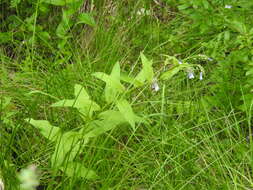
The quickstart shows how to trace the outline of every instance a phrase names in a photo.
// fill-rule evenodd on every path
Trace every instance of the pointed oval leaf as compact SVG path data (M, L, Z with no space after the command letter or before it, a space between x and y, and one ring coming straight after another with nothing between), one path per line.
M95 72L97 73L93 73L93 77L94 76L99 79L103 81L108 85L109 85L113 88L119 91L119 92L123 92L125 90L124 86L120 83L120 80L118 80L104 73L100 72Z
M145 78L148 82L152 82L153 80L154 73L153 71L152 64L153 64L152 60L148 60L142 52L141 54L141 59L143 67L143 71L144 71Z
M66 99L62 100L56 102L51 105L51 107L75 107L76 100L75 102L75 100L71 100Z
M78 84L75 84L75 89L74 93L75 91L75 96L76 98L79 97L83 99L90 99L88 94L84 88L84 87Z
M67 167L62 167L60 168L67 176L72 177L74 176L78 178L83 178L91 180L92 179L97 179L98 177L96 173L92 170L85 167L80 163L76 162L70 162L65 166Z
M86 24L94 27L96 24L96 23L93 17L91 17L93 16L87 13L82 13L78 16L78 20L77 24Z
M175 75L181 70L181 67L176 67L163 73L160 78L163 80L169 80L170 79Z
M121 74L120 79L121 80L132 85L136 87L138 87L142 85L143 85L143 83L139 81L132 77L125 74Z
M64 162L69 162L73 161L80 149L82 145L87 144L89 139L86 139L81 145L80 138L81 140L81 136L80 133L71 131L69 131L60 136L57 140L55 150L51 158L51 162L53 167L57 167L61 166Z
M106 111L105 111L99 114L98 117L101 119L109 121L113 123L118 124L122 123L127 122L127 121L121 112L113 110L108 110Z
M118 95L118 90L114 88L114 87L107 83L105 87L105 91L104 89L105 95L105 99L107 103L110 103L116 100ZM114 66L110 75L110 77L118 81L120 81L120 66L118 62L114 65Z
M143 53L140 54L142 63L142 69L138 75L137 75L135 79L143 83L146 81L148 82L152 82L153 80L154 74L152 65L152 61L147 59Z
M128 102L127 100L123 99L118 101L117 101L116 105L119 110L126 120L128 123L129 121L129 123L134 130L135 130L135 117L136 117L133 111L131 106Z
M39 129L42 135L50 140L55 141L60 134L60 128L58 127L56 127L50 124L48 121L44 120L25 119L25 120L38 129Z
M87 128L86 131L88 131L84 136L84 138L89 138L96 137L110 130L114 129L117 125L116 123L105 120L99 121L101 120L95 120L89 123Z

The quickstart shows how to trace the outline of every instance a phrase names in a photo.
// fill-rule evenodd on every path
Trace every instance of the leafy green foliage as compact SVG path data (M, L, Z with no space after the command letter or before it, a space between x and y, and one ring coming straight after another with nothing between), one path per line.
M85 178L90 180L94 180L94 179L98 178L97 174L93 171L86 168L81 164L77 162L71 162L67 164L69 165L68 166L67 168L63 168L62 166L61 170L66 173L67 176L71 177L76 176L78 178Z
M86 13L81 13L78 17L78 22L75 24L85 24L89 25L93 27L97 24L96 23L94 19L90 14Z
M124 92L125 88L124 87L115 77L113 77L101 72L95 72L97 73L93 73L93 77L94 76L99 79L103 81L108 85L115 89L116 90L120 92Z
M50 106L57 107L72 107L78 109L79 112L85 116L89 116L91 117L94 111L96 111L100 110L100 106L95 102L91 100L88 94L85 90L81 85L76 84L75 87L75 99L67 100L62 100L55 103Z
M120 68L119 63L116 63L112 70L111 75L108 75L104 73L94 73L93 75L106 82L105 94L107 102L110 103L115 104L119 111L112 109L107 110L98 114L98 120L95 119L91 120L93 113L101 110L100 106L90 99L89 95L82 85L75 84L74 91L75 99L64 99L52 104L51 107L72 107L77 109L85 121L89 118L86 125L78 131L70 131L64 132L58 127L52 126L47 120L41 120L27 119L25 120L38 129L44 137L55 143L55 149L51 157L51 161L52 167L65 172L67 176L72 176L76 174L77 177L83 177L89 179L95 179L97 176L94 171L88 169L74 160L84 151L84 146L89 142L91 138L94 138L106 132L115 128L123 123L129 123L135 131L135 123L142 122L140 118L134 114L131 106L126 99L117 100L117 93L123 93L125 88L120 82Z
M116 104L120 112L124 117L126 121L128 121L131 126L132 126L133 130L135 130L135 116L132 109L131 105L129 104L127 100L122 99L122 100L117 101L117 103Z
M27 123L28 122L38 129L39 129L40 133L46 138L47 138L52 141L56 141L58 137L60 134L60 129L57 127L51 125L48 121L44 120L38 120L30 119L26 119Z
M143 83L147 81L147 82L151 83L153 80L154 74L152 66L152 61L147 59L143 53L140 54L142 63L142 69L138 75L136 76L135 80L140 81L138 82Z
M252 92L252 50L253 32L252 1L246 0L230 1L208 0L110 1L89 0L43 0L39 1L1 0L0 25L0 155L0 177L8 190L19 186L15 172L32 163L42 170L40 189L250 189L253 185L251 174L252 114L253 97ZM22 119L30 117L26 121L34 127L27 126ZM107 72L106 68L112 68L111 72ZM69 89L73 85L74 93Z
M97 72L92 75L99 79L105 82L106 83L105 92L105 98L108 103L110 103L114 101L117 97L119 93L123 93L125 89L125 88L120 82L120 67L119 63L116 63L113 68L110 76L104 73L98 72Z

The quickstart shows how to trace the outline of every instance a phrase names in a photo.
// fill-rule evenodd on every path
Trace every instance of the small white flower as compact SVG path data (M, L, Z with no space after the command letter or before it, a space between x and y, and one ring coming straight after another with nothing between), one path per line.
M232 7L232 5L225 5L226 10L227 9L231 9Z
M138 10L136 14L139 15L150 15L150 10L146 10L145 8L142 8Z
M37 169L35 165L31 165L26 168L21 170L18 176L19 179L21 183L20 186L22 190L35 190L38 185L39 185L39 178Z
M213 61L213 59L212 58L208 58L208 61Z
M183 62L182 61L178 61L178 64L183 64Z
M4 190L4 184L1 178L0 179L0 190Z
M160 90L160 88L158 84L157 79L154 79L154 80L151 86L152 90L154 90L156 92Z
M203 72L200 72L200 78L198 79L203 80Z
M138 10L136 14L139 15L144 15L145 14L145 10L146 9L142 8Z

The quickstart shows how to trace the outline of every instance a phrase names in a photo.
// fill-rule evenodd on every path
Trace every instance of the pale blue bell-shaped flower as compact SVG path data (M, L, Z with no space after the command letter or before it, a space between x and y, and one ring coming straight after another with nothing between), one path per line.
M200 72L200 76L199 79L202 80L203 80L203 72Z
M155 80L153 81L151 86L152 90L154 90L156 92L160 90L160 88L158 84L157 79L153 79Z
M188 74L188 78L190 79L194 79L195 77L194 78L194 73L191 71L189 71Z

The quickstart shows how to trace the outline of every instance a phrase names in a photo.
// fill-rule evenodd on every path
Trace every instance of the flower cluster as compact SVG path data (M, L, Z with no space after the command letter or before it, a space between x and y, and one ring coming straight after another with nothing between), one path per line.
M194 79L195 78L194 71L192 68L188 68L186 72L187 72L187 75L188 79ZM200 71L199 78L199 80L203 80L203 73L204 72ZM183 64L183 62L179 60L178 63L178 64L182 65L180 64ZM203 55L202 57L207 59L209 58ZM211 59L210 57L209 59Z

